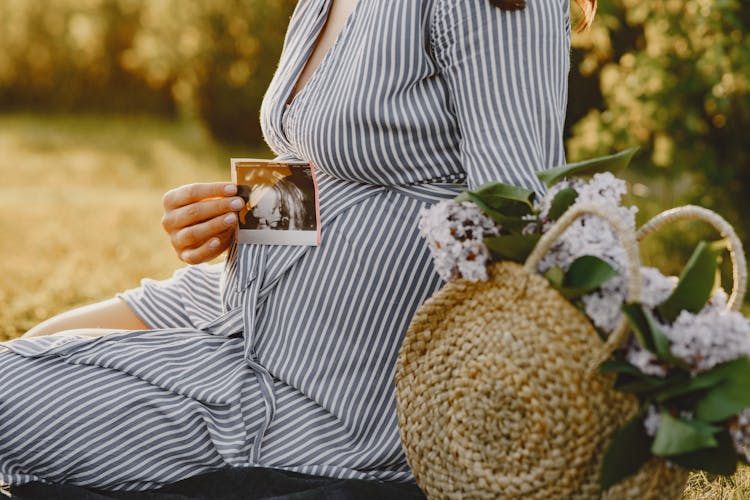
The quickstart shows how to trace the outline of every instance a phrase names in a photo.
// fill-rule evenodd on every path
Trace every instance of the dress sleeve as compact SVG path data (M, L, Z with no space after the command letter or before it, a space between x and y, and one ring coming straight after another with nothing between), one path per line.
M483 183L494 180L528 188L542 194L545 188L535 175L536 171L565 163L563 135L567 98L570 46L569 0L529 0L525 9L517 11L505 11L493 6L489 0L435 0L431 26L432 46L439 71L447 86L461 135L461 159L469 187L475 188Z

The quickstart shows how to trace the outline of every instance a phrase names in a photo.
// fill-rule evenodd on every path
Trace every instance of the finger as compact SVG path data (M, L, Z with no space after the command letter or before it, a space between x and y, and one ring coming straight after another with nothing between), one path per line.
M234 233L234 229L229 229L224 232L210 239L203 244L195 248L184 249L179 255L181 260L189 264L197 264L208 261L220 255L229 245L233 239Z
M230 212L242 210L246 203L242 198L236 197L232 197L195 202L183 207L172 209L165 213L162 219L162 227L169 232L196 224Z
M236 227L237 221L237 217L235 213L230 213L221 215L204 222L186 227L172 233L171 238L172 244L178 251L182 251L183 249L201 246L210 239L222 233L228 229Z
M186 185L167 191L163 197L163 202L164 208L168 210L177 208L209 198L232 196L236 194L237 188L235 184L224 182L217 182L215 183L195 183Z

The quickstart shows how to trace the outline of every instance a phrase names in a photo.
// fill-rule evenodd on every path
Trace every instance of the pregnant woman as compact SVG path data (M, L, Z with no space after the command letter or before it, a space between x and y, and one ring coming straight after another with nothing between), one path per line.
M534 172L564 163L563 133L570 51L569 0L529 0L527 4L494 0L300 0L291 18L279 65L262 103L261 118L265 139L280 159L310 160L317 168L320 193L321 246L317 247L235 245L231 237L243 202L226 182L183 186L166 194L164 224L181 259L190 264L165 281L148 280L118 297L50 319L21 338L0 345L0 480L13 486L31 481L60 482L113 490L143 490L222 467L263 466L323 476L413 482L399 439L393 384L397 352L415 309L443 285L416 228L420 209L492 179L543 192ZM578 0L590 23L596 0ZM200 264L228 249L225 264Z

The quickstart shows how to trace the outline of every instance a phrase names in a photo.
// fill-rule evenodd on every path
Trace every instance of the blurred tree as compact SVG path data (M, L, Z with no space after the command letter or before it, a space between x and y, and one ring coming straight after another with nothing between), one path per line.
M180 103L192 109L205 122L216 137L226 141L258 145L263 143L259 120L259 112L262 98L276 68L288 22L296 0L165 0L149 3L143 19L143 28L137 38L132 57L135 66L151 77L172 79L174 94Z
M131 72L121 64L121 56L129 50L140 27L140 2L129 0L91 0L83 3L75 0L25 0L18 2L0 2L0 109L69 111L76 110L117 111L145 110L170 115L174 114L175 108L169 82L148 82L141 75Z
M691 180L680 188L682 200L715 208L733 221L746 238L749 234L744 224L737 224L740 214L750 213L750 146L747 132L750 128L750 39L746 36L750 23L750 9L739 0L606 0L601 3L593 29L589 33L574 36L574 64L570 93L569 158L576 159L620 149L636 144L644 149L635 159L635 167L652 175L668 176L675 180L687 178ZM599 92L591 92L591 81L598 82Z
M17 2L0 2L0 110L125 111L150 111L173 116L178 108L201 118L218 139L250 145L261 145L263 141L258 118L262 98L276 68L287 25L296 0L163 0L156 2L136 0L24 0Z

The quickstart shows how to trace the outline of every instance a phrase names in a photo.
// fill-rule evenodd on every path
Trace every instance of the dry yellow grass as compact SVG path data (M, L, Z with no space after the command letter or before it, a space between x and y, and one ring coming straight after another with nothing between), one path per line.
M174 255L160 226L162 193L168 189L184 183L229 179L229 157L235 155L268 157L269 151L237 148L233 150L214 144L198 125L138 118L64 117L43 118L16 115L0 117L0 276L0 340L16 337L41 320L72 307L108 298L118 291L137 286L142 277L166 278L182 264Z
M0 340L17 337L37 322L70 308L110 297L118 291L136 286L143 277L165 278L182 265L173 254L159 223L162 214L161 197L165 190L183 183L229 179L228 159L232 156L269 157L270 151L226 147L215 144L197 125L136 118L64 117L44 118L14 115L0 118ZM750 499L750 471L743 469L730 479L710 480L705 474L692 474L684 499Z

